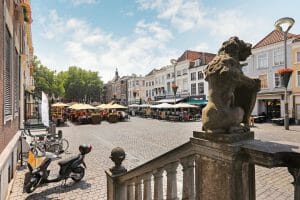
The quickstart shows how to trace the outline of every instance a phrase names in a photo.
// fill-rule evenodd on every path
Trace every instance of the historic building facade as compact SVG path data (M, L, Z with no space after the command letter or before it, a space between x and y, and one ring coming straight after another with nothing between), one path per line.
M203 52L199 52L187 50L177 59L175 63L156 69L154 69L144 76L139 76L133 75L128 77L128 89L127 93L128 99L128 104L155 103L165 102L172 103L185 100L193 104L205 104L207 99L208 86L204 79L204 70L208 63L214 58L215 54ZM176 99L172 87L177 86ZM112 82L108 82L106 90L112 85ZM107 92L108 95L111 92Z
M120 77L117 69L116 69L114 78L110 81L104 85L103 96L103 101L104 103L108 103L112 101L116 102L123 105L127 105L128 99L127 90L128 92L128 87L127 83L128 77L126 76Z
M299 124L300 122L300 35L297 35L295 39L293 41L291 45L292 45L292 51L291 55L292 59L292 67L294 71L292 75L291 81L292 85L292 97L293 113L293 117L295 117L297 123Z
M261 81L261 91L257 94L257 99L253 113L255 115L266 115L268 119L283 117L284 115L284 93L285 89L281 85L280 75L277 73L278 69L284 68L285 65L284 60L284 50L283 35L284 33L278 30L274 30L265 37L255 45L252 49L252 54L246 61L247 65L243 69L245 74L253 78L259 78ZM287 47L287 65L290 69L292 65L292 46L293 42L298 36L294 34L288 34ZM292 102L292 86L295 79L291 79L288 86L289 108L289 113L290 117L294 117L294 110Z
M12 181L17 164L18 154L19 128L21 125L24 118L24 96L25 90L31 90L33 81L27 81L32 79L31 58L32 60L33 51L31 39L31 17L30 0L2 0L0 3L0 54L0 85L4 87L0 87L0 189L1 193L0 198L1 200L6 198L8 189Z

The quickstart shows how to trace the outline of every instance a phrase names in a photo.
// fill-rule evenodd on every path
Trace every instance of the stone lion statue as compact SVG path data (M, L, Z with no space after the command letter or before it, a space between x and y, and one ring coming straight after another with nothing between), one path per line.
M209 96L208 103L202 112L202 117L203 129L205 132L216 133L240 133L249 131L249 118L255 104L257 92L260 90L260 79L252 79L244 75L242 71L242 66L239 61L245 61L251 54L251 44L245 42L237 37L232 37L223 43L217 55L208 65L205 70L205 80L208 81L209 87Z

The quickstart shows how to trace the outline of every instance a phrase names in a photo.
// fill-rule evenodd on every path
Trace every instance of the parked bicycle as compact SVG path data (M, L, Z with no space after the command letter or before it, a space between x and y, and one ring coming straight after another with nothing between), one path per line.
M50 133L33 135L30 130L31 129L24 129L22 132L22 137L26 136L31 137L31 139L30 146L33 153L38 156L42 156L47 152L51 152L57 155L62 154L60 153L66 152L69 147L69 141L64 138L62 138L62 132L60 129L57 134L48 134Z

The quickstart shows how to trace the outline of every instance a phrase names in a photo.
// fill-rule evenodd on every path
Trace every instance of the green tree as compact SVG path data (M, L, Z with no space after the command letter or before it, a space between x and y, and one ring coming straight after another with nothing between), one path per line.
M102 90L103 84L103 83L98 75L98 72L88 71L75 66L73 66L68 68L67 74L67 78L66 78L64 83L65 93L65 97L70 100L81 101L89 101L87 102L95 101L99 101L100 99L100 94Z
M65 98L69 100L80 101L86 101L90 102L95 101L99 101L103 86L103 83L97 72L89 71L83 69L75 66L69 67L68 71L59 72L56 76L56 72L47 68L46 66L42 65L40 60L35 56L33 64L34 68L35 92L39 97L43 90L49 97L53 96L57 98L58 97Z
M43 91L50 96L54 95L54 91L55 91L54 87L55 77L55 73L56 72L52 71L45 66L41 64L40 60L35 56L34 58L33 65L34 71L33 75L35 83L35 91L34 91L37 96L41 96L41 92Z

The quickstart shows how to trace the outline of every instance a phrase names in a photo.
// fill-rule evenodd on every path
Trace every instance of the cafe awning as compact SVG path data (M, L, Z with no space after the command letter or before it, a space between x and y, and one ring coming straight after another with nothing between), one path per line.
M192 99L186 102L186 103L194 105L206 105L208 101L206 100L202 100Z
M157 103L174 103L175 98L174 100L174 98L169 98L171 99L162 99L158 101L155 102ZM181 101L185 98L176 98L176 103Z

